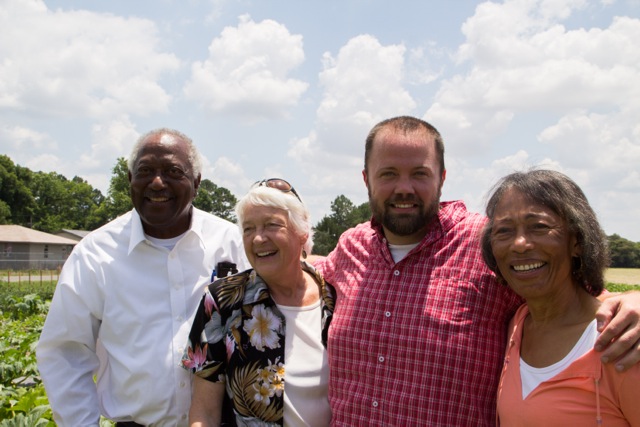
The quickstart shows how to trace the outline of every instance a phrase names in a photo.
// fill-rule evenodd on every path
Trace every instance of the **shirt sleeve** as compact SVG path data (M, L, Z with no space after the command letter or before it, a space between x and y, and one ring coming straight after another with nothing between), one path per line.
M640 402L640 365L636 365L624 374L625 376L621 384L619 392L620 398L620 408L625 418L631 426L640 426L640 405L637 403Z
M73 252L63 268L36 350L38 366L57 426L98 426L100 414L96 387L93 376L100 364L96 352L96 343L100 322L101 300L94 274L77 253Z
M228 346L234 346L233 340L227 337L218 305L207 286L207 288L198 306L182 361L182 366L197 375L209 381L217 382L225 380L226 365Z

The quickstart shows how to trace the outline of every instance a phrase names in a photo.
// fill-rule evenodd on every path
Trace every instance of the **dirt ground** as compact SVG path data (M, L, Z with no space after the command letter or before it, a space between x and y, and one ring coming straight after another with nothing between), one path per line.
M605 274L605 280L608 282L622 284L636 285L640 285L640 269L624 268L613 268L607 270Z

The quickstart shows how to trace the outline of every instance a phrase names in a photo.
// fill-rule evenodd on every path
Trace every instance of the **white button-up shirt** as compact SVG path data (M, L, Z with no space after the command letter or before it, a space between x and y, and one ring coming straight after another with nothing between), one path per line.
M223 261L236 262L239 272L250 267L245 256L239 231L236 225L194 208L191 227L170 250L153 244L145 237L139 215L133 210L88 235L77 244L63 267L37 349L38 365L55 418L59 426L98 426L100 413L115 421L133 421L148 426L187 426L191 394L191 374L181 367L181 359L195 311L217 263Z

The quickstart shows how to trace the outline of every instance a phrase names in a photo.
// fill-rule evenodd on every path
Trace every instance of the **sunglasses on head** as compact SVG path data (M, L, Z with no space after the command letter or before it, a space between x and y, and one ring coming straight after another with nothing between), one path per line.
M292 193L302 204L302 200L296 191L290 183L282 179L278 178L271 178L269 179L264 179L260 181L256 181L253 186L254 187L264 186L276 189L286 193Z

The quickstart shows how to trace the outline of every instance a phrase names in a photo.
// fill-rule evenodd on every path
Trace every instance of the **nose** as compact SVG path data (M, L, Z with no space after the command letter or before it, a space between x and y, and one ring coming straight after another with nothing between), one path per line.
M414 194L415 190L412 181L409 176L404 176L400 175L398 179L394 190L396 194Z
M148 185L153 189L160 189L164 188L165 185L162 174L162 171L156 171L156 172L152 179L150 184Z
M264 243L267 239L264 233L264 229L260 227L256 229L256 230L253 237L253 243L255 244L259 244Z
M515 236L513 242L512 246L515 252L524 252L529 249L530 249L531 245L531 241L529 239L527 235L524 231L518 231Z

